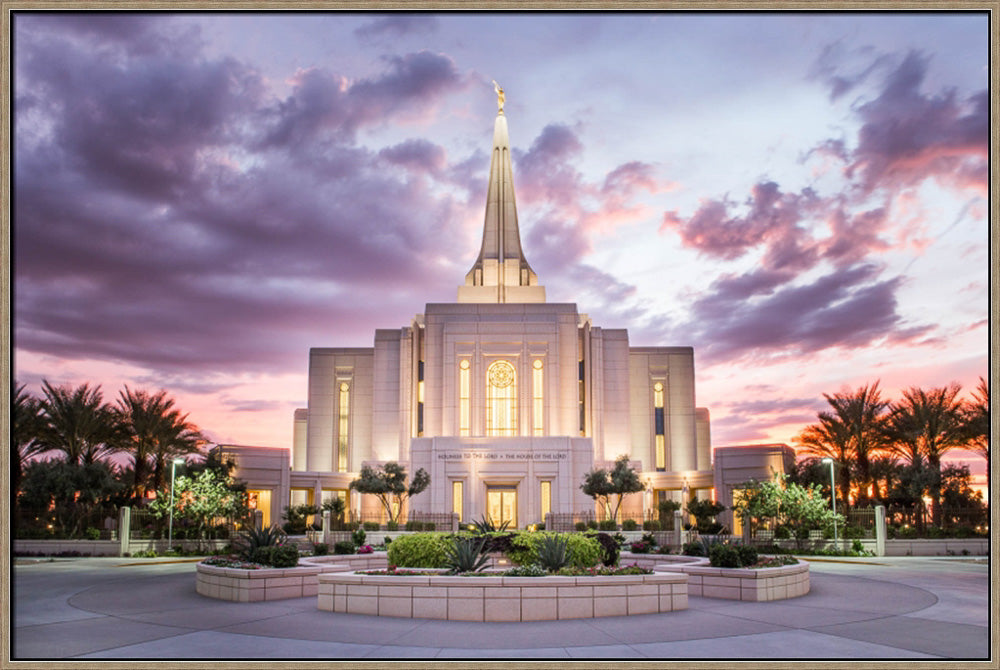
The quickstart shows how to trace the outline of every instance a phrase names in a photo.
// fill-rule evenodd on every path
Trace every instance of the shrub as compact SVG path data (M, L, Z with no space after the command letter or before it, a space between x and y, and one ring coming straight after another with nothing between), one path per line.
M320 556L329 554L330 548L328 544L324 543L315 543L313 546L313 555Z
M259 529L255 527L251 527L241 533L236 543L240 557L246 560L256 562L261 562L252 557L259 548L275 546L285 539L285 533L274 524L271 527Z
M100 540L100 530L92 527L88 527L84 532L85 537L90 540Z
M774 531L774 539L791 539L791 532L788 527L784 526L777 526Z
M468 538L454 537L451 545L446 548L446 566L452 574L481 572L489 560L489 556L483 552L486 541L485 537L474 537Z
M574 527L576 531L581 532L586 531L588 527L587 523L582 521L578 521L580 522L576 522Z
M354 554L356 549L355 544L351 541L339 541L334 544L334 554L340 555L349 554Z
M447 559L447 551L451 542L450 535L442 533L422 533L405 536L400 536L389 545L387 558L389 564L411 568L444 568L448 566Z
M648 520L643 522L643 531L658 531L661 529L659 521L653 520Z
M601 561L602 553L602 546L594 537L573 533L554 533L550 531L531 533L518 533L511 539L511 549L506 555L515 563L521 565L529 565L536 562L539 547L545 538L558 535L566 538L569 565L581 567L590 567L596 565Z
M608 531L613 531L617 530L617 524L614 520L610 519L602 521L598 524L598 529Z
M594 538L600 546L602 551L601 560L604 566L614 566L618 564L620 553L620 545L613 537L605 533L598 533L587 536Z
M352 532L351 539L353 545L358 546L365 544L366 536L366 531L362 528L357 528Z
M389 531L397 531L399 527L399 526L398 522L392 521L388 521L386 524L386 530Z
M737 545L737 553L738 553L741 565L745 567L754 565L758 559L758 553L755 547L751 545Z
M567 547L568 543L567 536L563 535L546 535L538 545L537 558L538 564L550 572L554 572L565 566L568 562Z
M630 544L630 551L633 553L640 553L642 554L649 553L651 549L651 545L644 541L640 541L638 542L634 542Z
M739 552L735 546L727 544L720 543L710 546L708 552L711 567L728 568L737 568L741 567Z
M544 568L536 564L529 564L531 565L515 566L501 573L505 576L520 577L542 577L547 575L548 573Z
M633 531L637 530L638 526L637 522L633 519L627 519L622 522L622 529L626 531Z
M685 543L682 548L682 554L689 556L705 556L705 549L701 542L694 541Z
M428 531L434 531L436 526L434 522L424 522L424 525L423 530Z
M646 543L650 545L651 547L655 547L658 543L655 537L652 533L646 532L641 536L641 541Z
M262 546L255 549L249 558L250 561L271 567L280 568L294 567L298 564L299 556L298 549L294 544L282 545Z
M858 525L848 524L840 529L841 534L840 536L844 539L855 539L864 538L866 534L865 530Z
M380 527L380 523L376 522L367 521L362 523L362 528L367 531L377 531Z
M596 520L589 520L586 524L586 528L596 530L598 529L598 524Z
M424 530L424 523L419 521L411 521L406 521L405 528L406 531L420 531Z

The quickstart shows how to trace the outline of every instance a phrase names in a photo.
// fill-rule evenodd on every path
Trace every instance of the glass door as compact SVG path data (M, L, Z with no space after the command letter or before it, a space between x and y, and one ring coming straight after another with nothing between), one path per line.
M516 486L488 486L487 491L487 507L486 514L489 521L498 527L505 522L509 522L509 528L517 528L517 509Z

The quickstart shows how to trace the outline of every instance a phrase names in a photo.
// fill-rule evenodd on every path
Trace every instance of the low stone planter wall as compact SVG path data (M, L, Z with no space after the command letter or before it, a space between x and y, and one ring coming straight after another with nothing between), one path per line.
M773 568L749 569L711 568L708 558L677 555L637 554L621 552L620 565L636 564L642 567L648 567L663 571L675 571L688 575L689 594L696 596L749 601L765 601L785 599L805 595L810 589L808 564L800 560L798 564Z
M885 544L885 556L961 556L965 555L982 556L989 554L989 538L942 538L940 539L886 539Z
M196 592L207 597L237 602L256 602L313 596L317 594L318 576L324 572L337 572L387 568L386 556L383 551L370 554L352 555L333 555L302 558L298 567L281 569L269 568L253 570L219 567L199 563L196 568Z
M686 609L688 605L687 576L675 573L656 573L649 575L578 577L400 576L364 575L349 573L326 573L319 576L318 609L326 611L396 617L498 622L537 621L658 613Z
M808 564L800 560L799 564L772 568L752 569L738 569L716 568L705 565L672 565L671 569L682 572L688 576L689 594L698 596L748 601L768 601L792 598L808 594L810 587Z

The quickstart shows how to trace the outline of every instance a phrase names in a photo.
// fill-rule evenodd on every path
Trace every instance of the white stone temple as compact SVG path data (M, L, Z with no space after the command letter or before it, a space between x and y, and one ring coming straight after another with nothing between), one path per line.
M604 515L579 488L585 474L596 467L608 467L623 453L640 473L647 490L627 497L622 509L626 518L654 514L660 499L712 498L714 484L708 410L696 406L694 352L687 346L631 347L627 330L602 328L571 303L550 303L525 255L520 240L507 119L502 108L502 93L495 123L481 247L453 303L431 303L402 328L376 330L372 348L321 347L309 353L308 408L295 411L290 470L287 450L241 447L221 447L237 464L268 524L279 523L283 506L344 496L355 518L377 519L382 512L377 499L348 490L363 465L398 461L411 473L422 467L431 475L429 489L412 498L402 517L454 512L462 523L485 517L517 527L545 522L547 513Z

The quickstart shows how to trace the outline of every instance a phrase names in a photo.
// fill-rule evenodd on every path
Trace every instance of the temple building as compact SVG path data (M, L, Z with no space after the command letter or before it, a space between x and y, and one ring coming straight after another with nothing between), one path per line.
M587 471L608 466L626 454L648 490L626 497L623 516L635 518L655 512L659 499L713 498L714 479L708 410L696 405L694 351L690 346L631 347L626 329L600 327L571 303L550 303L520 241L507 120L500 91L499 110L495 120L481 247L453 303L431 303L402 328L376 330L372 348L320 347L309 352L308 407L296 411L289 471L287 450L221 447L237 464L268 524L278 523L285 504L318 503L335 495L345 498L354 518L377 520L382 511L377 499L348 490L362 466L397 461L411 474L421 467L431 475L428 489L410 500L402 518L454 512L462 523L485 517L517 527L546 522L546 515L603 515L579 488Z

